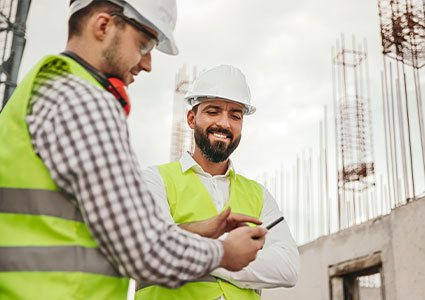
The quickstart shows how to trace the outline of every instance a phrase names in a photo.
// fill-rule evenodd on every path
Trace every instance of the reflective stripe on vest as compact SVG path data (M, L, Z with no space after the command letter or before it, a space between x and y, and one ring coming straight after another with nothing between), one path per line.
M23 214L52 216L79 222L83 222L83 219L78 208L60 192L54 191L31 189L0 188L0 212L7 213Z
M183 173L179 162L169 163L158 167L165 186L171 215L176 223L183 223L201 221L216 216L218 213L208 192L199 178L194 171L190 169ZM149 299L171 299L216 299L223 295L229 300L250 299L259 299L259 292L251 289L241 289L226 281L212 276L206 276L195 281L191 281L182 287L173 290L156 286L145 287L139 290L136 294L136 300ZM262 209L263 201L263 192L261 186L257 183L237 174L236 177L232 170L229 175L230 185L230 196L228 202L223 209L231 206L232 212L248 215L259 218Z
M117 277L121 277L115 269L105 258L99 249L76 246L20 247L0 247L0 272L5 271L55 271L84 272L100 274ZM43 215L57 217L83 223L83 219L79 210L71 201L64 197L62 193L55 191L24 189L0 188L0 212L14 214Z
M42 70L59 68L79 77L101 88L99 83L81 66L70 58L59 56L46 56L22 80L0 115L0 294L2 299L67 299L71 300L126 299L129 279L122 277L101 251L89 230L76 203L60 192L43 162L34 151L25 118L37 74Z
M87 248L76 246L63 246L57 247L51 246L49 247L0 247L0 258L1 256L0 272L20 272L24 271L35 272L39 271L44 272L48 271L65 272L84 272L117 277L122 277L111 264L105 262L104 255L96 248Z
M206 276L199 278L195 280L190 281L192 282L217 282L217 278L213 276L209 275L206 275ZM147 283L143 282L145 283L137 283L136 288L136 290L141 290L139 289L145 288L150 286L154 286L153 284Z

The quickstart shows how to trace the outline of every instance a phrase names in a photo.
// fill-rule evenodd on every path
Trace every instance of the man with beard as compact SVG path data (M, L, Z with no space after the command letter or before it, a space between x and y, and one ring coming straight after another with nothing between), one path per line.
M0 115L0 299L126 299L130 278L174 288L204 275L219 266L232 270L239 270L255 259L257 251L263 246L266 230L236 229L223 241L204 238L168 224L159 215L159 210L142 181L138 164L130 144L126 119L130 106L124 89L140 71L151 71L151 50L156 47L167 54L178 54L172 34L176 20L176 0L72 0L70 4L69 37L64 54L46 56L26 75ZM258 241L251 238L257 235L261 237Z
M255 108L250 104L251 96L245 77L239 69L226 65L222 65L205 72L196 79L190 92L185 97L192 108L187 113L187 124L194 130L195 148L193 153L184 153L180 161L148 168L141 174L154 198L161 207L165 218L171 223L177 223L182 228L206 237L218 238L234 225L229 220L245 215L258 218L266 225L283 216L273 198L263 186L236 173L235 169L229 157L239 145L244 117L255 112ZM231 272L221 269L214 270L210 275L195 282L191 282L178 289L172 290L156 286L145 287L136 293L136 299L202 299L206 300L219 299L260 299L259 290L266 288L295 286L299 269L299 257L297 247L291 235L286 222L282 222L269 231L264 248L259 252L255 261L239 272Z

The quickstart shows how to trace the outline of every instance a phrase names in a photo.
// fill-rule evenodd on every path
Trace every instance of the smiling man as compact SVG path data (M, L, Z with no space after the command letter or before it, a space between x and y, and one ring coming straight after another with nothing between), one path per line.
M145 169L142 175L155 200L162 207L164 218L171 223L177 223L183 229L208 237L219 237L231 227L241 225L236 222L229 222L229 219L236 220L242 215L258 218L266 225L283 216L273 198L263 186L238 174L229 158L240 142L244 117L255 113L255 108L250 104L251 96L245 77L239 69L226 65L222 65L205 72L198 77L186 98L191 107L187 114L187 124L194 130L195 146L194 154L184 153L180 161ZM175 290L154 286L143 288L136 293L136 299L202 299L206 300L221 299L261 299L259 290L266 288L295 286L299 270L299 257L297 248L285 220L269 231L263 249L258 254L256 260L239 272L231 272L220 268L213 271L210 275ZM232 214L224 221L223 215L228 215L231 208Z
M155 48L168 54L177 54L173 33L177 15L175 0L72 0L70 4L69 35L65 53L43 57L20 83L0 115L0 299L72 299L76 300L103 299L126 299L130 278L174 288L204 275L219 266L232 270L239 270L255 259L257 251L263 246L266 230L257 228L236 228L223 242L201 237L163 221L156 205L142 180L140 169L130 142L126 118L130 110L125 89L141 71L149 72L151 68L151 51Z

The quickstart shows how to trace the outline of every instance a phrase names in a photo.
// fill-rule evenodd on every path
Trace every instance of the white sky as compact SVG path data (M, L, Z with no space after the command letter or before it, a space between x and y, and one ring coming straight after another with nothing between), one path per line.
M380 73L383 67L377 0L299 0L295 1L283 0L216 0L210 1L178 0L178 18L175 35L180 54L176 57L164 55L156 50L153 54L153 71L149 74L141 73L130 88L132 111L129 121L131 138L142 167L168 162L170 152L172 107L175 74L185 63L189 70L195 65L200 69L210 68L220 64L231 64L241 69L247 78L257 112L253 115L245 118L242 143L232 156L236 169L253 178L260 178L264 172L273 173L284 163L289 169L295 164L296 156L312 146L314 158L319 154L319 121L323 119L323 105L328 104L329 144L329 159L335 160L334 122L333 117L331 49L343 32L349 49L353 33L359 42L366 38L368 46L370 78L375 144L377 174L385 172L384 158L383 125L381 109ZM20 79L42 55L61 52L65 47L69 0L36 0L32 2L27 25L27 43L20 71ZM331 189L336 190L335 184L331 184Z
M358 40L367 37L370 56L379 58L381 53L377 1L365 0L348 1L334 0L319 1L313 0L283 1L226 0L204 1L185 0L178 2L178 18L175 34L180 53L177 57L167 56L155 50L153 57L153 70L150 74L142 73L130 88L133 110L129 120L133 142L143 166L165 162L169 157L174 79L177 70L185 63L190 70L195 64L199 68L209 68L224 63L233 65L241 69L246 76L251 89L254 104L257 108L257 113L245 119L242 143L234 155L236 166L248 173L273 169L275 164L318 142L318 123L322 116L322 104L327 104L332 113L331 48L341 33L345 33L348 40L354 32ZM61 52L65 47L69 1L37 0L32 2L27 25L27 43L20 71L20 79L42 55ZM380 59L375 66L371 61L372 76L377 76L382 63Z

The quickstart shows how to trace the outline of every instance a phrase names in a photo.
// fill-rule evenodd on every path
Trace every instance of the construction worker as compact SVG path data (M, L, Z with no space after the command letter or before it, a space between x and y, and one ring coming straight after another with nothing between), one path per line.
M263 246L266 230L241 228L231 231L225 241L204 238L168 224L159 215L159 210L141 179L139 167L129 141L126 117L130 110L126 87L140 71L151 71L151 51L154 47L167 54L178 54L172 34L176 20L176 0L112 0L106 1L76 0L70 2L69 36L65 53L44 57L24 78L0 115L0 299L126 299L130 278L174 288L209 273L214 267L223 266L230 270L239 270L255 259L257 251ZM241 217L228 220L235 227L247 218ZM251 238L259 235L258 241Z
M231 207L232 211L258 218L265 224L271 223L282 215L273 197L261 184L237 174L229 156L238 146L241 139L241 134L244 116L255 113L255 108L250 104L251 96L245 77L239 69L228 65L221 65L205 72L196 79L192 88L185 97L192 108L187 113L187 123L194 132L195 147L193 154L184 153L180 161L152 167L143 171L142 175L155 200L162 209L164 216L170 224L177 223L183 228L204 236L215 237L223 232L216 232L214 225L220 211L226 212ZM214 270L211 275L173 290L156 286L151 286L140 289L136 294L136 299L205 299L261 299L258 290L265 288L294 286L297 280L299 267L299 253L285 220L269 231L264 248L259 252L256 260L239 272L231 272L221 269Z

